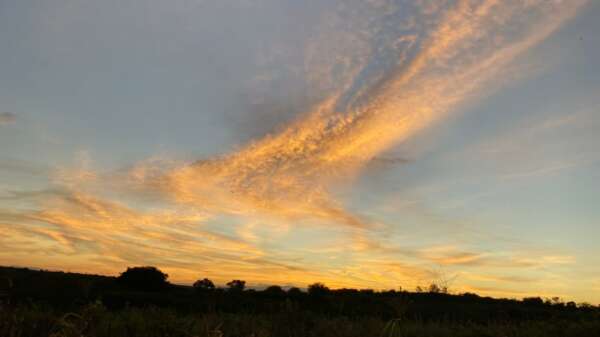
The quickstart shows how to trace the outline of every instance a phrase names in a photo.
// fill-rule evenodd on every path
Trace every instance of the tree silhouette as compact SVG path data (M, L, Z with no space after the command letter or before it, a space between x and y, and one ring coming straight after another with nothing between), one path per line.
M242 280L232 280L231 282L227 283L227 287L228 286L230 291L236 291L240 292L244 290L245 288L245 284L246 282Z
M292 297L298 297L302 295L303 294L302 290L296 287L293 287L288 289L287 294Z
M441 286L435 283L431 283L428 289L428 292L431 293L438 293L447 294L448 292L448 288L445 286Z
M207 291L215 289L215 287L214 283L210 280L206 278L205 278L201 280L197 280L193 285L194 288L199 291Z
M321 296L326 294L330 291L328 287L327 287L322 283L317 283L319 282L309 285L308 290L309 295L316 296Z
M281 296L285 295L285 293L283 289L279 286L275 285L274 285L267 287L264 291L264 293L269 295L272 296Z
M134 289L148 291L156 291L164 289L168 284L167 279L168 275L164 273L155 267L151 266L145 266L141 267L128 267L127 270L120 275L117 280L123 286Z
M522 302L525 304L533 306L541 306L544 304L543 300L539 297L526 297L522 299Z

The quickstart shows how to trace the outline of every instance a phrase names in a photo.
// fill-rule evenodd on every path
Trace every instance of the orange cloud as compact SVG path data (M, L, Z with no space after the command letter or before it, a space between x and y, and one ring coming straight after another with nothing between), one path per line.
M413 58L398 65L396 69L372 88L361 89L355 94L366 97L348 106L349 111L337 111L343 96L347 102L348 92L333 94L280 133L267 136L227 155L181 166L150 180L143 179L141 183L151 185L178 202L198 207L209 212L234 214L244 216L267 215L290 219L309 218L361 228L372 226L369 221L346 211L341 203L332 197L331 192L338 183L350 181L374 158L382 152L403 141L441 118L471 97L481 87L493 79L501 77L501 70L518 55L527 50L547 36L573 14L584 1L530 1L526 3L509 3L497 1L459 1L457 5L442 15L441 22L424 40L420 50ZM141 178L135 171L132 176Z

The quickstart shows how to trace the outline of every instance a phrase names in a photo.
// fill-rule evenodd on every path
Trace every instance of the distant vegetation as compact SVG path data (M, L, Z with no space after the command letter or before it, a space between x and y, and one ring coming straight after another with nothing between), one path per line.
M447 288L436 285L421 287L419 292L342 289L332 290L322 283L312 284L305 292L297 288L284 289L275 285L262 290L248 289L244 280L234 280L228 283L226 288L218 288L207 278L199 279L192 287L169 284L168 275L153 267L141 267L129 268L118 277L112 277L0 267L0 337L48 336L53 337L239 337L331 337L484 336L561 336L600 337L600 308L586 304L564 303L558 299L527 298L522 300L489 298L471 294L448 294Z

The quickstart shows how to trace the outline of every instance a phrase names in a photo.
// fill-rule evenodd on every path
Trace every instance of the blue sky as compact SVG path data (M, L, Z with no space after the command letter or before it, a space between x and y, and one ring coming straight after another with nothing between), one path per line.
M114 274L131 265L154 264L168 271L174 281L185 283L207 276L221 283L240 276L253 284L282 283L300 285L321 281L333 286L396 288L452 279L452 288L498 296L559 296L580 301L600 303L600 253L595 243L600 235L600 175L600 75L599 4L592 1L539 1L506 3L491 1L191 1L0 1L0 234L0 264L28 266Z

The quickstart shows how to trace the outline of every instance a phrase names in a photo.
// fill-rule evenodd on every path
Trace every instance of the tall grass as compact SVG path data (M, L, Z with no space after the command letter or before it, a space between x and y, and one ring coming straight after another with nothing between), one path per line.
M127 308L117 311L109 311L99 302L82 307L78 312L61 313L46 307L32 304L0 308L0 336L5 337L183 337L367 337L447 337L451 336L466 337L539 337L560 336L595 337L600 336L600 320L576 321L532 321L515 324L508 322L491 322L487 324L462 324L440 321L396 320L386 321L376 318L365 317L358 319L343 317L329 317L307 312L283 312L279 314L231 314L219 313L197 314L183 314L171 309L150 307L144 308Z

